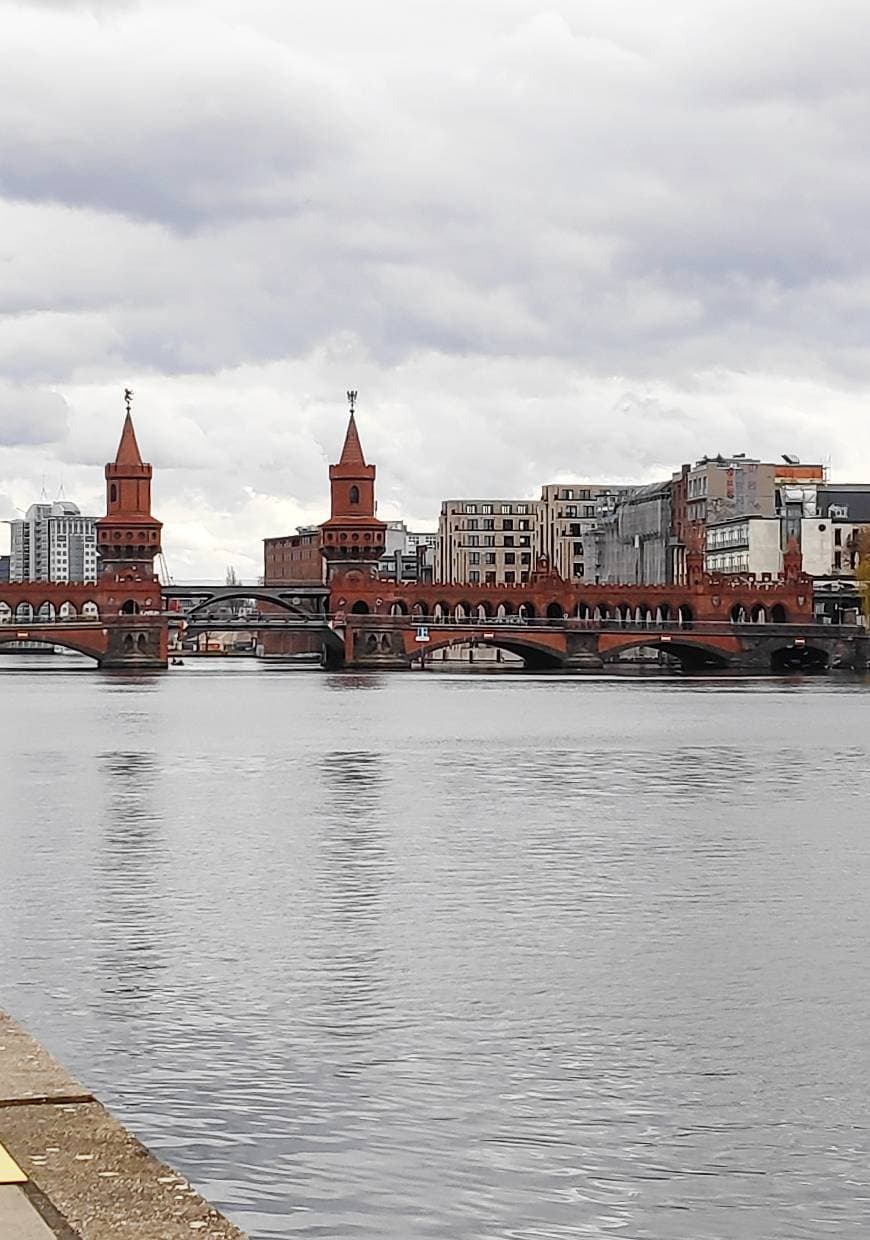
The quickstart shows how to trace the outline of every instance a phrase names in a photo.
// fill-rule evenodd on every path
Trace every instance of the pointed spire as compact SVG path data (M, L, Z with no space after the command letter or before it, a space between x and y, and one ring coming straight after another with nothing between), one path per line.
M129 408L126 414L121 438L115 460L116 465L141 467L143 463L137 441L131 414Z
M348 426L339 464L344 465L365 466L365 461L358 433L353 410L351 410Z

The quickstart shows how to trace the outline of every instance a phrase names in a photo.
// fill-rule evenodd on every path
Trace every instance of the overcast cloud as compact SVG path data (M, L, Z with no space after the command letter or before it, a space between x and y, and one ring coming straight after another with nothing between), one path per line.
M250 578L260 569L260 539L327 515L326 466L342 443L345 388L357 387L364 448L379 467L380 514L433 527L441 498L466 494L530 495L555 478L649 481L706 452L735 451L777 457L783 450L829 463L836 479L870 480L870 90L867 0L585 0L584 4L522 0L317 0L178 0L0 3L0 517L37 499L42 484L100 512L103 465L118 441L123 386L134 387L140 445L158 470L154 492L175 577L219 577L229 562Z

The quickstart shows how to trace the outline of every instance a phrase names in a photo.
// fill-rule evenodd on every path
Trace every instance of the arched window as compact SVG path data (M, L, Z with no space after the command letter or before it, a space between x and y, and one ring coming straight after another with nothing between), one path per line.
M111 483L110 486L110 503L117 503L117 487L115 483Z
M355 485L350 487L349 500L350 504L355 505L359 504L360 498L359 488Z

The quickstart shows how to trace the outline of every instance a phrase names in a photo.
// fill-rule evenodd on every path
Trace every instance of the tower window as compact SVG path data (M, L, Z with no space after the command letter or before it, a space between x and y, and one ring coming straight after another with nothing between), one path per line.
M360 497L359 488L355 485L350 488L349 502L355 505L360 503Z
M113 503L117 502L117 487L115 483L110 484L110 502Z

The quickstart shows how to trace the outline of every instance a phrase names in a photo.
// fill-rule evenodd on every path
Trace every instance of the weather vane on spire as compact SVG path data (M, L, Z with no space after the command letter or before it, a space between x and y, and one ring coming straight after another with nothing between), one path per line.
M133 395L133 391L128 388L124 388L124 400L125 402L127 415L131 415L131 408Z
M358 394L357 390L347 390L347 397L351 415L353 415Z

